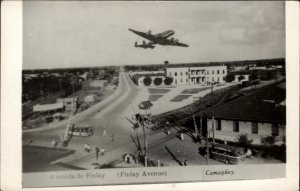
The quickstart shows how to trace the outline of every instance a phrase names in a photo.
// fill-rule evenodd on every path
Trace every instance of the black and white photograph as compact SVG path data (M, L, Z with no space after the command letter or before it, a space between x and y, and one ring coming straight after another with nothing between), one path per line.
M22 188L42 187L166 183L255 179L284 178L286 173L287 153L287 128L297 128L299 124L293 127L287 126L286 37L285 2L280 1L83 1L22 1L22 21L21 118L21 136Z

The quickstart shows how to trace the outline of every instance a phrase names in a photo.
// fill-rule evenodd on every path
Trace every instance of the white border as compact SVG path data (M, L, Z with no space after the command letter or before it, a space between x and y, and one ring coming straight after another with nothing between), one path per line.
M22 190L21 171L21 110L21 86L22 54L22 1L3 1L1 8L1 190ZM192 183L141 185L91 187L55 188L55 190L135 190L200 190L239 190L298 190L299 186L299 90L299 2L295 1L290 1L286 3L286 26L287 30L286 34L287 88L287 162L286 178L271 180L256 180L234 181ZM54 190L54 188L46 188L45 190ZM40 188L29 190L42 190Z

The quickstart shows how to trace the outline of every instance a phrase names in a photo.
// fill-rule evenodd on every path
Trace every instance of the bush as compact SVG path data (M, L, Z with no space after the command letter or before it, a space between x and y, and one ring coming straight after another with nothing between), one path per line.
M245 76L241 75L238 77L238 81L241 81L245 79Z
M268 136L266 137L262 137L261 139L261 143L265 145L273 145L275 142L275 138L272 136Z
M247 134L241 134L237 137L237 141L241 147L248 147L253 141L253 140L248 138Z
M150 86L152 82L152 81L151 77L148 76L144 78L143 81L144 85L146 86Z
M224 80L229 83L230 82L234 81L235 77L234 74L230 74L232 73L228 74L228 75L224 77Z
M162 78L156 78L154 79L154 83L157 87L158 86L162 84Z
M164 84L167 85L171 85L173 82L173 78L171 77L166 77L164 81Z

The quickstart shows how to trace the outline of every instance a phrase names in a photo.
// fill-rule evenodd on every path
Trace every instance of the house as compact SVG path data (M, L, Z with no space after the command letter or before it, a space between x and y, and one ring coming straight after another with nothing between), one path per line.
M42 105L38 104L33 106L33 112L47 112L58 111L62 111L64 109L64 105L61 103L56 103L52 104L44 104Z
M252 144L262 144L262 138L273 136L275 139L275 144L284 144L285 140L286 109L285 105L280 104L285 100L285 89L282 88L282 84L280 84L275 86L269 87L251 94L236 99L214 108L214 120L212 120L212 111L205 113L208 117L207 126L210 133L210 137L213 137L212 133L214 132L214 137L217 139L232 141L237 141L237 137L242 134L246 134L248 138L253 140ZM214 121L214 131L212 129L212 121Z
M243 74L245 75L239 74L241 75L235 75L234 78L235 76L234 83L241 83L245 81L249 81L250 79L250 74Z
M167 65L165 70L165 75L173 78L173 82L172 85L179 85L196 84L200 84L205 85L212 82L225 83L224 78L227 74L227 66L223 65L215 64L199 64L199 66L189 66L187 65L186 67L173 65Z
M70 98L60 98L55 101L58 103L62 103L66 111L68 111L75 112L78 106L79 99L76 97L72 97Z
M84 97L84 102L88 103L93 102L97 101L96 100L96 96L94 95L88 95Z
M106 85L107 84L107 80L93 80L89 81L84 81L82 84L83 89L86 90L99 90L103 89Z

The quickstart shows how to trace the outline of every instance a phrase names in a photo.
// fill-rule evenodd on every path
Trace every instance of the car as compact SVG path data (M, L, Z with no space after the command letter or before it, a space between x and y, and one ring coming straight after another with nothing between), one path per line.
M241 162L239 161L244 161L246 157L246 155L244 151L244 148L228 145L220 144L215 144L209 149L210 157L211 158L219 161L223 161L226 164L238 164Z

